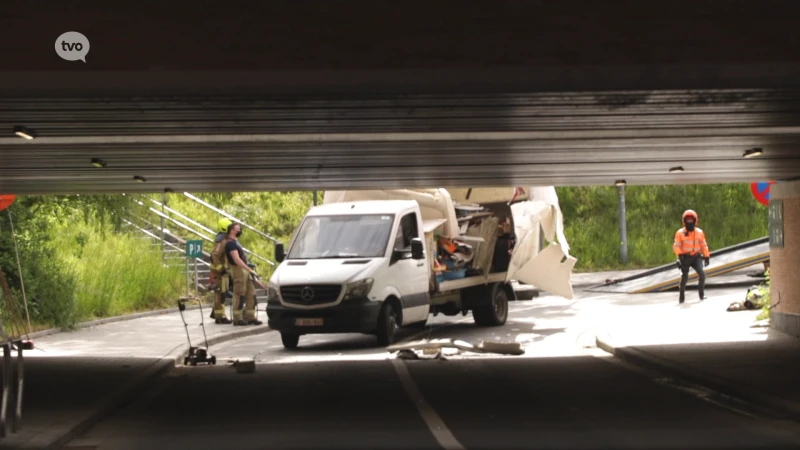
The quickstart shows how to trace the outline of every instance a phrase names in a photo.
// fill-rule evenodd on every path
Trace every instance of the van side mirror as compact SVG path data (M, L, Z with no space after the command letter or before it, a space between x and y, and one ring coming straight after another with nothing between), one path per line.
M279 242L275 244L275 255L276 261L277 263L281 263L285 260L286 254L285 256L284 244Z
M425 259L424 252L424 248L422 240L418 238L414 238L411 242L412 259L417 260L421 260Z

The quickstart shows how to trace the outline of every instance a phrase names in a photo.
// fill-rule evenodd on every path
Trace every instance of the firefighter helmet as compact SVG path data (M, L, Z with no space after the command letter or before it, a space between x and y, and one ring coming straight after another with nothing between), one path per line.
M228 230L229 226L233 223L230 219L226 218L223 218L218 221L218 231L221 232L226 233Z

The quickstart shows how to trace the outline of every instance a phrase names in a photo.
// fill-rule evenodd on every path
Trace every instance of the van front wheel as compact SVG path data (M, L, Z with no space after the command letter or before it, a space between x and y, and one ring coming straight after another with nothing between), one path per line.
M282 332L281 335L281 340L284 347L286 349L292 350L297 348L299 343L299 334L290 333L286 333Z
M388 346L394 343L394 338L397 328L398 314L392 302L388 301L383 304L380 312L377 327L377 339L380 346Z

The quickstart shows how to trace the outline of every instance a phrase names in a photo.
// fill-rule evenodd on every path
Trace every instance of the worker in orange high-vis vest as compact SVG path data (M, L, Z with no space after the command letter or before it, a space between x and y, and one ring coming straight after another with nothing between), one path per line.
M689 269L693 268L698 275L698 290L700 300L706 299L704 292L705 276L704 267L708 266L710 262L710 252L707 243L705 233L697 226L698 222L698 217L696 212L692 210L688 210L683 213L682 219L684 227L678 230L675 234L673 249L675 254L678 258L679 266L682 273L680 288L680 292L679 303L684 303L685 299L685 290L689 275Z

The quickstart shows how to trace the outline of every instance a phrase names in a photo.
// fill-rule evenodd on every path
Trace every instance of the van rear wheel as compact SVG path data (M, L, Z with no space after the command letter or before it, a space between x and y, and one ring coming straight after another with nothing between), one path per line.
M491 300L488 304L474 307L472 311L475 323L480 326L500 326L505 324L508 316L508 297L505 291L501 286L497 286L494 290Z

